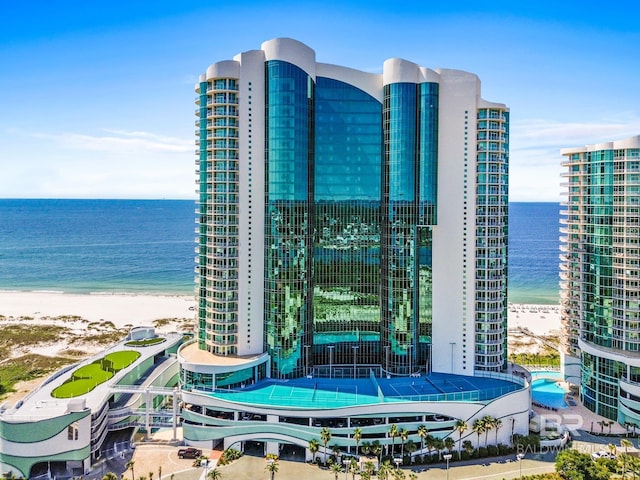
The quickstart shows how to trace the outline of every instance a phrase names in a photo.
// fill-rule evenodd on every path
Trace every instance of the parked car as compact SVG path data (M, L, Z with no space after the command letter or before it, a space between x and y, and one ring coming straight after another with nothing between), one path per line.
M178 457L181 459L194 459L198 458L202 456L202 450L191 447L187 448L178 450Z
M612 453L608 452L604 450L601 450L597 452L593 452L590 457L595 460L599 458L607 458L614 459L617 457Z

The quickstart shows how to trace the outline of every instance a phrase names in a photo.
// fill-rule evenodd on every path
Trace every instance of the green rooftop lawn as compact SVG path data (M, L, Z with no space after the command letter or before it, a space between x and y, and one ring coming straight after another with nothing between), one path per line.
M114 374L130 365L140 357L140 353L135 351L126 350L111 353L97 360L92 363L81 367L74 371L66 382L53 390L52 395L55 398L70 398L82 395L89 392L99 385L112 378Z
M133 340L125 343L125 346L134 347L142 347L154 345L161 343L165 341L165 337L153 337L155 338L150 338L138 340Z

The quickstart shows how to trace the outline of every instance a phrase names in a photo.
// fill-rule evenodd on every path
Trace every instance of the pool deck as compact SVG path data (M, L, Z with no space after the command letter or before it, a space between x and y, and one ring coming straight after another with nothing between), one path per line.
M567 395L576 404L573 406L569 405L569 408L555 409L547 408L532 404L532 408L535 413L552 421L558 421L571 430L583 430L594 433L600 433L601 429L598 422L611 420L596 414L584 407L580 400L578 395L571 396ZM627 433L626 428L617 422L613 422L610 432L615 435L623 434ZM604 427L604 433L609 433L609 427Z

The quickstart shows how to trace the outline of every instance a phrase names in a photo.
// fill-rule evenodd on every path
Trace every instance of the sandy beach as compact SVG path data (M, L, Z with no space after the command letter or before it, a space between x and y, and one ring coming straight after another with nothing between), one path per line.
M75 294L44 292L16 292L0 291L0 316L17 318L22 317L31 317L35 320L66 316L77 316L92 322L108 321L112 323L119 329L130 325L134 326L149 325L155 320L169 318L194 318L195 296L177 296L125 294Z
M55 317L68 316L78 316L90 322L112 322L117 329L150 324L159 319L194 319L195 298L191 296L150 295L142 294L74 294L47 292L22 292L0 291L0 319L7 320L29 317L36 321L47 321ZM510 304L508 315L508 329L513 330L525 328L537 335L546 335L560 330L560 307L556 305ZM160 328L170 328L166 326Z
M554 305L518 304L510 304L508 314L508 327L510 331L521 328L526 328L536 335L546 335L558 333L561 327L560 312L560 305Z

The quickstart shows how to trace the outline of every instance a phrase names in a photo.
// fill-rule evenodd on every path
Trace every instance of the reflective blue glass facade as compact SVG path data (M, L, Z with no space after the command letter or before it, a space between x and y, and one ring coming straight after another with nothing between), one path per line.
M319 77L316 82L315 127L315 205L314 270L314 362L324 364L379 363L380 320L379 298L380 286L380 215L382 124L382 103L356 87L334 79Z
M276 377L299 376L304 365L303 354L304 346L311 343L311 305L309 299L311 281L313 182L313 119L314 85L310 77L299 67L283 61L272 61L266 63L266 118L265 243L265 327L266 345L275 365L273 369Z
M481 100L477 76L456 70L432 70L397 58L386 61L381 75L316 62L314 51L293 39L275 39L256 49L210 66L198 85L199 240L197 264L200 348L218 356L265 355L271 378L294 378L304 375L367 376L373 368L386 375L405 375L432 369L457 373L504 369L506 356L506 279L508 112L505 106Z

